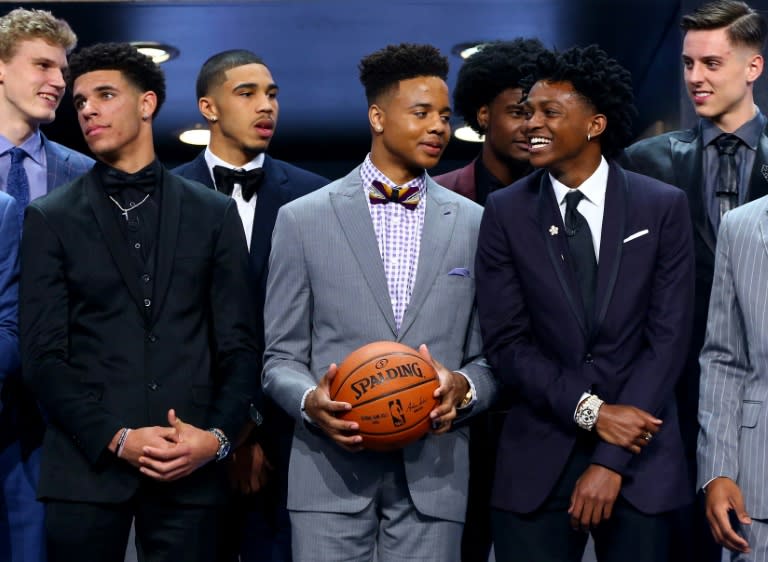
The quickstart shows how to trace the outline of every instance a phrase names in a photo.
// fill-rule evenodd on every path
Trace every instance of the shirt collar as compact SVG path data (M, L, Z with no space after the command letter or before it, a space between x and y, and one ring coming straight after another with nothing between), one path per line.
M414 187L426 194L426 172L402 185L399 185L391 180L376 167L370 158L369 152L360 168L360 173L364 189L367 191L371 189L371 185L374 179L393 187Z
M577 189L582 192L587 200L599 207L603 206L605 198L609 169L609 165L603 156L597 168L590 177L585 180ZM550 174L549 176L559 205L564 204L565 197L572 189L557 180Z
M760 138L768 122L768 120L762 112L755 106L756 113L753 118L745 123L733 132L743 143L753 150L757 150ZM717 137L725 133L718 126L708 119L701 119L702 135L702 140L705 146L711 145Z
M219 165L231 169L241 169L248 171L258 168L262 168L265 160L265 154L262 152L249 162L242 166L236 166L225 161L212 153L209 147L206 147L204 154L205 160L208 166L209 172L213 179L213 167Z
M21 148L27 153L28 157L41 166L43 163L43 147L42 136L39 130L35 130L30 137L18 147ZM0 135L0 154L3 154L14 147L15 145L2 135Z

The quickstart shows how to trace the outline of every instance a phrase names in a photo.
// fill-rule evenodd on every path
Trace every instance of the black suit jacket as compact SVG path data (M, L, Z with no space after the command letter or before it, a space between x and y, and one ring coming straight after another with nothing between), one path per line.
M141 484L156 488L150 493L177 503L211 504L224 498L226 482L220 466L211 463L178 482L160 485L141 477L137 470L108 452L107 445L119 428L167 425L166 410L175 408L180 419L201 428L218 427L234 439L247 419L248 406L259 389L260 350L256 342L245 242L234 202L195 183L177 177L164 170L152 305L146 306L139 285L141 276L130 256L114 210L93 171L29 205L23 233L20 296L20 320L24 379L38 396L50 423L44 442L38 497L85 502L119 502L130 498Z
M698 356L704 342L710 296L714 272L716 233L707 213L703 198L703 150L700 124L691 129L671 132L637 142L626 150L620 161L626 169L650 176L680 188L687 193L690 214L694 230L694 243L696 274L693 327L684 376L678 391L681 408L681 428L685 439L688 458L692 460L691 469L694 470L696 441L698 430L697 418L699 385L699 367ZM749 184L747 199L753 200L768 194L768 129L761 136Z

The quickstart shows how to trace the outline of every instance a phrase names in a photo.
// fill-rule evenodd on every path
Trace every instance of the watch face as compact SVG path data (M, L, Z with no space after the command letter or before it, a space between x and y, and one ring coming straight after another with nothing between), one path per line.
M224 443L223 444L220 449L219 455L217 455L219 459L223 459L227 457L229 454L231 446L229 442L228 441Z
M595 420L595 413L592 409L586 408L580 412L580 421L582 425L589 426L593 424Z

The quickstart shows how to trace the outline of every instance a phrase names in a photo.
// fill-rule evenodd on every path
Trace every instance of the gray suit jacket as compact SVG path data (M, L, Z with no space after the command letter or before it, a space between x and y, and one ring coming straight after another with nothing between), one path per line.
M472 413L485 409L494 397L497 386L481 353L481 343L476 313L474 276L448 275L455 267L472 271L482 208L428 179L427 205L416 280L410 303L397 334L384 271L358 168L344 178L282 207L275 228L270 262L265 313L266 340L264 390L288 413L301 422L300 403L305 392L317 383L331 363L340 363L352 350L376 340L399 341L414 348L425 342L433 356L451 370L461 369L472 380L478 395ZM353 513L364 509L376 494L381 476L378 463L380 452L349 453L303 422L296 424L289 471L288 508L293 510ZM405 472L415 507L424 515L460 522L464 520L468 477L468 430L463 426L441 436L430 435L404 449Z
M705 343L701 355L701 381L699 413L700 430L698 444L698 487L702 486L715 477L728 476L741 486L751 518L768 519L768 466L765 461L768 445L768 410L765 405L768 393L768 197L764 197L726 213L718 235L714 278Z

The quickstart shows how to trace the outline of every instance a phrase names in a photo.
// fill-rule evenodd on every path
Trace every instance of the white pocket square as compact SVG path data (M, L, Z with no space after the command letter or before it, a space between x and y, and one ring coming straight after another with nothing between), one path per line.
M650 233L649 232L648 228L643 230L639 231L629 236L623 240L623 244Z

